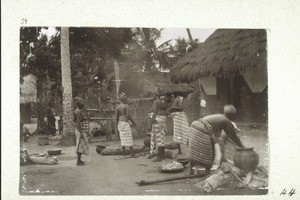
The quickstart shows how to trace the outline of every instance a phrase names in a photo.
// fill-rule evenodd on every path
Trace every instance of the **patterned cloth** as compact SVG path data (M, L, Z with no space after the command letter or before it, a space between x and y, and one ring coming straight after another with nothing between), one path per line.
M212 166L214 158L214 148L211 136L213 132L211 125L205 120L204 119L200 119L195 121L191 124L190 131L189 141L188 145L187 156L194 164L205 166Z
M121 121L119 121L118 124L118 130L120 134L121 146L124 147L132 147L133 145L133 141L132 132L129 122Z
M88 120L81 122L81 127L82 131L86 133L87 135L89 132L89 124Z
M81 122L81 126L83 137L82 139L80 136L80 131L77 127L75 130L76 138L76 153L79 153L88 155L89 153L89 144L87 136L87 134L89 131L89 125L88 121L83 121L85 122Z
M153 155L155 150L158 147L164 147L165 145L164 141L165 139L165 128L166 116L158 115L157 115L155 119L156 121L152 126L151 138L150 149L150 155Z
M174 131L173 138L174 142L177 143L187 144L187 140L189 132L189 127L188 118L185 112L174 112L173 115L173 120L174 128L173 133Z

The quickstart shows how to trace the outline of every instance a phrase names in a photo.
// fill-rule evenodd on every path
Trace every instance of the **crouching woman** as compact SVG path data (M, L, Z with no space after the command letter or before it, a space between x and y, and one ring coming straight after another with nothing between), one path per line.
M205 174L209 174L213 163L214 157L214 143L215 143L213 135L215 130L223 129L226 134L229 138L231 138L239 147L244 148L244 147L240 140L237 136L233 125L230 120L225 115L221 114L215 114L211 115L208 115L200 119L193 122L190 127L190 131L188 147L187 156L190 161L190 174L193 174L193 166L198 165L205 167Z

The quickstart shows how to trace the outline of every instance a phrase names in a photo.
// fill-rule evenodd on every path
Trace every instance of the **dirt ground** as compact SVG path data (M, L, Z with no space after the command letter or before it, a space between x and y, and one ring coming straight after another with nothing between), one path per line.
M143 180L151 180L179 176L188 175L189 171L189 165L182 173L170 174L162 173L158 171L159 166L174 161L171 159L166 159L162 162L153 162L145 156L121 160L115 160L115 158L120 158L123 156L102 156L96 152L96 145L100 144L108 147L106 148L118 148L120 143L113 134L113 140L107 142L104 136L97 137L95 141L90 143L90 154L87 156L83 156L83 160L88 164L84 166L76 166L76 162L75 147L63 147L62 154L58 156L59 163L56 165L41 165L31 164L20 167L20 194L23 195L242 195L246 194L251 195L264 194L268 193L266 189L255 190L247 189L240 189L222 188L211 193L207 194L193 184L198 179L183 180L144 186L138 186L135 182ZM246 146L253 147L258 154L260 159L260 164L268 168L269 166L269 151L267 130L263 128L258 128L240 127L242 130L241 139ZM28 142L21 144L27 149L29 154L38 153L45 153L48 148L57 147L54 140L51 145L41 146L37 145L37 136L31 136ZM143 139L137 139L135 142L135 147L143 145ZM30 131L34 130L34 125L27 125L30 129ZM167 142L173 141L171 136L167 136ZM185 156L186 149L184 148L181 157Z

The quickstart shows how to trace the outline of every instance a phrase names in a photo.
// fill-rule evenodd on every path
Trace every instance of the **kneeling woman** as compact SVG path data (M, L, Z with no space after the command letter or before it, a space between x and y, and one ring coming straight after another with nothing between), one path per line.
M131 114L130 116L129 106L127 103L127 98L125 94L126 93L121 93L119 99L121 103L117 106L116 113L116 119L118 126L118 130L120 134L121 145L124 157L126 154L126 147L129 147L131 156L132 157L134 158L138 156L136 156L134 155L133 148L133 140L131 126L135 126L135 122L132 119Z
M237 136L233 125L230 120L225 115L221 114L212 114L214 115L209 115L202 118L193 122L190 127L190 131L188 147L187 156L190 161L190 173L193 174L193 167L196 165L194 164L204 166L206 174L209 174L213 163L214 157L214 143L216 142L213 136L215 130L223 129L228 136L230 138L240 147L244 148L240 140Z

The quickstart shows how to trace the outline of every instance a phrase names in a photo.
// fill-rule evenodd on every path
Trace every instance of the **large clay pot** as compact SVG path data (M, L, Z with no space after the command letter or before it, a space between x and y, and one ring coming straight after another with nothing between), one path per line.
M237 148L236 151L234 158L234 165L239 168L245 171L246 172L254 171L259 163L259 158L257 154L253 149L254 148Z

